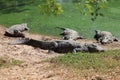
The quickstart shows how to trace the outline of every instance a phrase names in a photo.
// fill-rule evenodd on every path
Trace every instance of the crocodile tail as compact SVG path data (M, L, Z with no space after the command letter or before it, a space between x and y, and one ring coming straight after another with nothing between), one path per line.
M31 40L28 38L23 38L16 40L8 44L12 45L25 44L29 42Z

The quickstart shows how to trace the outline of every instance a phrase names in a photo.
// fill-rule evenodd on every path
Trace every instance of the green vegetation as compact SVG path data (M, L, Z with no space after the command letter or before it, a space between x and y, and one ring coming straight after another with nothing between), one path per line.
M25 11L21 8L24 7L26 5L31 5L31 2L33 6L34 5L38 4L38 3L35 2L34 1L35 0L28 0L30 1L26 0L21 0L23 1L19 0L0 0L0 12L3 13L7 13L18 12ZM33 4L33 1L35 3Z
M24 11L19 12L7 13L3 14L0 10L0 25L6 25L4 26L9 27L12 25L20 23L24 23L26 22L30 28L30 32L35 33L37 33L47 35L58 36L60 31L55 28L56 27L65 27L73 29L77 31L82 35L87 38L93 38L94 30L98 29L101 30L106 30L112 32L116 37L120 38L120 0L110 0L110 1L105 9L101 11L104 15L104 17L99 16L94 22L91 20L91 16L88 15L84 16L81 13L80 15L80 11L73 9L75 8L73 4L68 3L64 3L62 4L65 11L59 16L49 16L40 14L40 7L39 9L38 5L26 5L20 8ZM50 62L55 63L53 64L62 65L60 64L67 66L78 69L90 69L103 70L107 70L117 68L115 67L120 66L120 50L116 50L118 51L110 51L98 54L98 53L93 54L85 53L71 54L67 54L64 56L57 57L50 60ZM11 59L13 60L7 60L0 58L0 67L2 66L6 66L20 64L21 62Z
M7 67L15 65L20 65L22 62L18 60L13 59L1 58L0 59L0 67Z
M92 17L87 15L85 16L81 15L80 12L74 9L75 8L74 5L73 5L69 3L64 3L62 4L65 11L59 16L49 16L40 14L40 10L38 6L39 5L27 5L23 7L20 8L24 10L25 11L19 12L9 13L4 14L0 13L0 24L9 27L12 25L16 24L21 23L27 22L29 27L30 27L30 32L35 33L37 33L47 35L58 36L60 31L54 28L57 27L66 27L71 28L79 32L79 33L87 38L93 38L94 31L95 29L106 30L111 32L116 36L120 38L120 30L119 32L120 26L119 24L120 20L120 5L119 7L120 2L119 0L117 1L110 1L107 5L107 6L102 12L104 13L104 17L99 16L94 22L90 20L91 18Z
M50 15L52 14L56 16L60 15L63 11L61 5L57 3L57 0L42 0L40 5L39 5L41 13L43 14Z
M94 69L98 71L102 71L101 70L105 72L109 70L117 68L119 65L120 67L120 50L116 50L118 51L110 51L102 53L90 53L92 54L88 53L84 53L72 54L67 54L63 56L55 57L57 58L50 59L50 62L55 64L59 66L62 65L73 68L74 69L81 70L85 70Z
M80 12L80 13L85 15L86 14L90 14L90 15L95 17L91 18L93 21L95 20L97 16L103 16L103 14L98 12L100 11L98 10L100 10L106 6L104 5L108 2L105 0L68 0L68 2L71 1L71 3L75 4L76 10L77 8ZM60 15L63 11L62 6L59 4L61 4L65 1L63 0L42 0L40 6L39 4L41 13L50 15L51 14L55 15L56 16Z

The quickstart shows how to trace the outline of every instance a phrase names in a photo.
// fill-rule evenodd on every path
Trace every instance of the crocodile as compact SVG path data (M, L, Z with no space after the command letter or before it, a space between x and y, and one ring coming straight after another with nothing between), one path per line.
M79 35L80 34L76 31L68 28L56 27L57 28L62 30L64 31L59 34L62 36L63 36L63 40L72 40L83 39L83 37Z
M13 25L9 28L6 30L4 35L6 36L13 37L25 37L25 33L24 35L22 32L30 29L27 27L27 23L21 23L23 24L19 24Z
M111 43L115 41L119 42L117 41L120 41L114 36L113 36L111 32L105 31L95 30L95 32L94 39L98 40L96 41L102 44L106 44Z
M50 52L52 51L60 53L68 53L71 52L69 53L84 52L101 52L105 51L102 47L96 44L85 44L76 42L72 40L61 40L49 41L45 41L37 40L26 38L21 38L21 39L14 41L11 43L9 43L13 45L20 44L24 44L29 45L35 47L36 47L47 50Z

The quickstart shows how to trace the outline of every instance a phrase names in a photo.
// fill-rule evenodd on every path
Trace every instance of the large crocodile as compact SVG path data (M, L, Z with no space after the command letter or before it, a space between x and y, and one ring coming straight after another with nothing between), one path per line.
M36 40L27 38L24 38L14 41L11 43L9 43L14 45L19 44L23 44L30 45L34 47L38 47L42 49L47 49L47 50L56 52L61 53L65 53L72 52L70 53L83 52L101 52L105 51L102 47L96 44L88 44L78 43L74 41L68 40L63 40L49 41L44 41Z
M13 37L25 37L25 36L22 32L30 29L27 27L27 23L23 23L21 24L17 24L12 26L6 30L4 35L6 36Z

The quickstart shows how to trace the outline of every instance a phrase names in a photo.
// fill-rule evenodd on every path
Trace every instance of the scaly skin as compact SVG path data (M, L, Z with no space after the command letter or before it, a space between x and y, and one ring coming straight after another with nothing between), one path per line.
M37 40L26 38L22 38L22 39L14 41L15 42L9 43L13 45L19 44L23 44L30 45L34 47L37 47L42 49L46 49L47 50L56 52L61 53L65 53L72 52L70 53L83 52L102 52L105 50L103 48L98 45L94 44L86 44L78 43L74 41L68 40L63 40L49 41L43 41Z
M60 29L64 31L59 34L63 36L63 40L72 40L83 39L83 37L78 35L80 34L76 31L68 28L55 27Z
M30 29L27 27L27 23L23 23L21 24L17 24L12 26L6 30L4 35L6 36L13 37L25 37L25 36L22 32Z
M100 44L105 44L112 43L114 41L118 41L118 40L115 36L111 35L113 34L107 31L105 31L95 30L95 34L94 37L97 41L98 42L102 43Z

